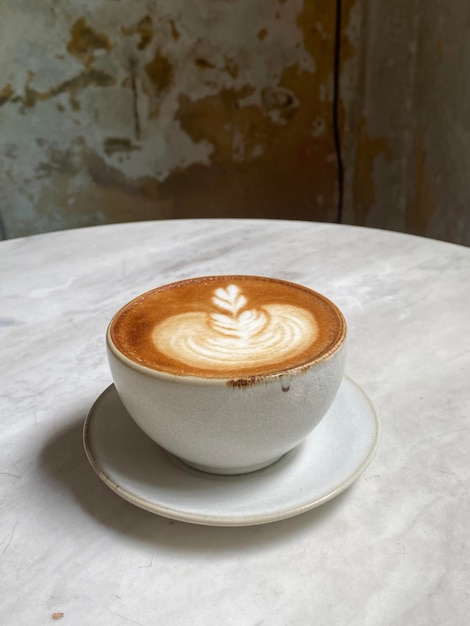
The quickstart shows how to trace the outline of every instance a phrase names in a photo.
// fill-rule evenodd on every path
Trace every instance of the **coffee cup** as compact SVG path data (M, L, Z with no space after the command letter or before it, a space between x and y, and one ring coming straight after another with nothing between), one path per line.
M326 297L306 287L280 279L242 275L191 278L159 287L137 297L120 309L110 322L107 332L107 353L115 387L130 416L145 433L161 447L188 465L203 471L221 474L236 474L254 471L271 464L302 442L325 416L337 393L344 373L346 325L342 312Z

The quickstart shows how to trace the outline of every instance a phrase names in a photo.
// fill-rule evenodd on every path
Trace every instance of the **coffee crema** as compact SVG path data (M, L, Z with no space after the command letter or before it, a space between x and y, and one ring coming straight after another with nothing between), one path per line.
M305 287L277 279L241 275L237 276L215 276L189 279L157 288L138 297L122 308L112 320L109 331L111 339L117 349L129 359L145 367L172 374L210 378L238 378L282 373L293 368L302 368L327 356L342 344L345 334L345 321L339 309L325 297Z

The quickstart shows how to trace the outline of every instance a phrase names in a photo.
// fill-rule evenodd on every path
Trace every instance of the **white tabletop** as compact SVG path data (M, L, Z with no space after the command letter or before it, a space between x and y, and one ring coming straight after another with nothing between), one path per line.
M64 625L168 625L287 626L467 625L469 620L470 509L468 499L470 452L470 248L389 232L337 225L274 221L199 220L134 223L60 232L0 243L0 624L41 625L60 619ZM104 346L104 333L110 317L127 300L155 286L186 277L222 273L242 273L275 276L303 284L324 293L340 306L348 321L350 339L347 372L370 396L382 423L381 439L375 458L353 487L323 506L293 518L271 524L238 528L200 526L169 520L134 507L107 488L89 466L82 446L82 425L90 405L111 382Z

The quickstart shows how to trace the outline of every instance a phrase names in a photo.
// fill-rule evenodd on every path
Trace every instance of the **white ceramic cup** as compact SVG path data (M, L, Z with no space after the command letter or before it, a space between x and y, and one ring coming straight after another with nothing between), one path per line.
M183 375L161 371L135 362L118 349L111 336L111 321L107 333L107 350L110 368L116 389L129 414L142 430L160 446L189 465L207 472L223 474L236 474L250 472L271 464L304 440L325 416L337 393L344 374L346 326L343 316L334 304L320 296L336 309L341 326L337 341L328 352L308 363L263 376L244 377L237 380Z

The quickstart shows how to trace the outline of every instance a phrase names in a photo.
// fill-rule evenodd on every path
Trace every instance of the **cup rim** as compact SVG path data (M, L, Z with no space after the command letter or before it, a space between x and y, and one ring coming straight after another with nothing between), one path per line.
M326 296L306 286L282 279L273 277L243 274L211 274L211 275L189 278L165 284L142 293L133 298L123 305L113 316L108 325L106 333L106 342L108 350L113 354L116 359L137 372L154 378L171 382L217 386L250 387L259 383L287 379L303 374L316 366L329 360L344 346L347 334L347 325L344 315L337 305ZM296 366L264 374L243 375L238 378L223 376L212 377L189 374L178 374L153 368L136 362L128 357L117 347L112 338L111 331L114 322L122 312L136 301L164 288L170 289L183 284L206 281L217 278L224 278L232 280L241 279L259 279L269 281L273 281L305 290L312 293L332 307L338 317L339 325L338 337L330 348L311 359Z

